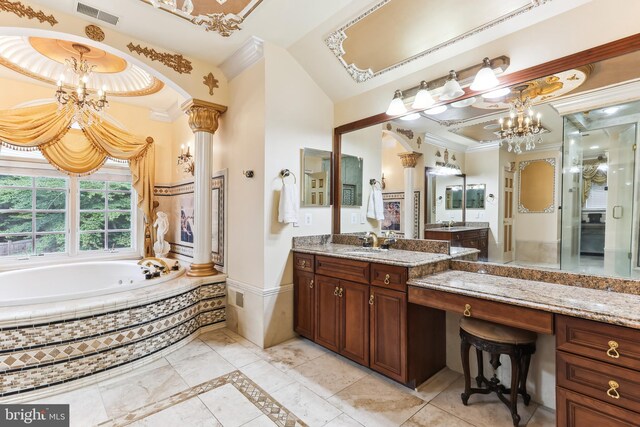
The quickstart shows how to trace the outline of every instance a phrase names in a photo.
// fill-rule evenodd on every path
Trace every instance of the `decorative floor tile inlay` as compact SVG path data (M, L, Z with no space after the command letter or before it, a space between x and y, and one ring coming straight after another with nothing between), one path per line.
M273 422L279 427L306 427L307 424L282 405L241 372L237 370L227 374L205 382L175 394L167 398L141 407L116 418L103 422L98 426L111 427L116 427L128 425L169 408L187 400L227 384L233 385L236 389Z

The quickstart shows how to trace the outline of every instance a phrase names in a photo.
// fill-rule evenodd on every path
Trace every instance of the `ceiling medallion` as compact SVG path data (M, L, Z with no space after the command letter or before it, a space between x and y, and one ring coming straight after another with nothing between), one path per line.
M222 37L227 37L231 36L233 32L241 29L240 26L245 19L233 14L216 13L197 17L192 19L191 22L204 27L206 31L211 31L219 33Z
M213 89L219 87L219 82L214 76L211 72L209 74L203 77L203 84L207 86L209 89L209 95L213 95L214 93Z
M32 7L23 5L20 1L12 2L8 0L0 0L0 11L10 12L20 17L26 17L29 19L37 19L41 23L48 22L52 26L56 25L58 22L53 15L47 15L41 10L36 12Z
M172 54L164 52L159 52L152 48L142 47L139 44L135 45L130 42L127 46L130 51L146 57L153 61L157 61L172 69L180 74L190 74L193 69L192 63L180 54Z
M103 30L99 27L95 25L92 24L85 27L85 33L89 39L93 40L94 41L102 42L105 38L105 34Z

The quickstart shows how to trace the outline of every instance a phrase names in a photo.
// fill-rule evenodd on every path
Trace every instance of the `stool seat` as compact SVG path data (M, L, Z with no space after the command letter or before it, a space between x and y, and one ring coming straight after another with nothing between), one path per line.
M537 338L537 334L533 332L481 320L472 318L465 318L460 319L460 328L470 334L482 339L499 343L510 344L524 344L535 343Z

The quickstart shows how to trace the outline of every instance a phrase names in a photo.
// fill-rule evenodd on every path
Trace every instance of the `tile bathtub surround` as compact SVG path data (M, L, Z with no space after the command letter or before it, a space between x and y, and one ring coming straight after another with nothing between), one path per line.
M201 285L174 296L102 314L38 324L0 328L0 398L39 389L85 377L136 361L167 348L192 335L203 327L225 321L226 286L222 283Z
M525 307L628 327L640 329L640 296L558 284L456 270L451 270L430 276L409 280L408 285L437 290Z
M474 272L483 271L490 275L506 277L572 286L636 295L640 295L640 280L591 275L536 268L530 268L519 266L512 266L500 264L486 263L478 263L465 261L451 260L451 269L470 272Z

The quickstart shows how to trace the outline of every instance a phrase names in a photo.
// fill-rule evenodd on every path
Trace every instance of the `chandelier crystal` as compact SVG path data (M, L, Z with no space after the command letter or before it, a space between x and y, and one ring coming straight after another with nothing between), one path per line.
M97 92L97 98L92 97L87 88L88 83L96 65L90 65L87 60L82 57L87 53L90 52L90 48L81 44L73 44L72 46L79 55L79 60L74 57L66 60L67 68L74 76L73 80L77 81L75 91L68 91L63 87L65 78L63 74L58 81L55 97L61 109L71 103L74 111L76 122L87 124L91 124L92 112L100 114L109 106L105 90L100 88ZM85 117L89 117L89 123L85 123Z
M534 118L534 112L532 108L531 100L528 96L524 96L524 91L529 87L526 85L514 87L514 90L519 92L518 97L511 102L509 119L500 118L499 123L501 128L498 134L501 137L500 146L507 142L509 152L513 151L517 154L521 153L523 144L526 151L535 149L536 145L542 142L542 138L538 135L545 129L541 126L541 114L537 113Z

